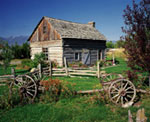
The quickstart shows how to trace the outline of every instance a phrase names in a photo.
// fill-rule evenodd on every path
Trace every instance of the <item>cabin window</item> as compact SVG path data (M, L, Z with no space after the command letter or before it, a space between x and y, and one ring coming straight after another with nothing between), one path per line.
M48 48L42 48L42 51L45 56L45 59L47 62L48 58Z
M75 61L81 61L81 52L75 52Z
M43 32L44 34L47 33L47 27L45 26L43 26Z

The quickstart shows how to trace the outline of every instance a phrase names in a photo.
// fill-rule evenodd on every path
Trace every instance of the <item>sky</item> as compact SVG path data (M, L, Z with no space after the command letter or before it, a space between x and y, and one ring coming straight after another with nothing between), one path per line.
M124 24L123 15L123 10L126 8L127 4L132 4L132 0L0 0L0 37L19 36L21 35L30 36L32 32L36 26L43 16L46 16L64 20L81 23L87 23L90 21L95 21L96 23L96 27L100 32L106 36L107 40L118 40L121 38L119 37L123 35L121 28Z

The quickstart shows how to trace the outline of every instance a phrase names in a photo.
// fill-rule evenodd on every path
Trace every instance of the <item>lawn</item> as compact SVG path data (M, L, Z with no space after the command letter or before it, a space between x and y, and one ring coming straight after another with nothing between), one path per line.
M74 86L74 88L76 91L85 90L97 89L101 89L102 87L98 78L94 77L83 77L85 78L75 77L72 78L68 77L55 77L55 79L59 79L63 81L63 82L67 82L66 81L70 83Z
M117 61L119 61L119 65L118 63L117 65L113 67L106 68L103 70L107 72L105 73L118 73L119 74L124 73L131 68L127 67L127 64L125 60L121 58L116 58Z
M145 108L147 118L150 116L150 97L148 96L144 96L140 99L141 105L140 107L133 106L129 108L124 109L111 103L110 102L107 98L103 98L103 95L99 94L94 94L92 95L74 95L67 98L62 98L58 100L60 101L54 102L46 102L48 103L35 102L34 104L18 105L12 108L6 109L0 109L0 121L3 122L14 122L12 121L19 122L34 122L62 122L60 121L67 122L71 122L69 121L78 122L110 122L127 122L128 120L128 110L130 109L132 114L135 120L136 113L139 108ZM71 78L69 77L54 77L54 79L58 79L62 81L63 83L67 83L67 82L72 85L73 89L77 91L84 90L98 89L102 88L101 83L100 85L99 81L100 80L95 77L82 77L84 78L76 77ZM119 65L118 65L114 67L107 68L104 70L108 73L122 73L128 70L127 65L125 61L119 58ZM0 86L0 93L1 95L5 92L6 88L5 86ZM149 117L148 119L150 122Z
M5 71L4 68L0 63L0 76L3 75L10 75L11 73L11 69L14 68L16 73L19 74L25 73L29 70L21 69L16 69L16 65L10 65Z
M132 114L133 114L134 119L136 113L139 108L137 107L131 107L127 109L124 109L116 106L112 104L106 104L99 102L95 102L91 101L92 96L79 96L75 97L66 99L62 99L59 101L55 103L42 104L38 103L34 104L30 104L23 106L18 106L12 109L8 110L0 110L0 121L3 122L21 122L35 122L33 121L40 122L60 122L71 122L69 121L78 122L105 122L127 122L128 120L128 110L130 109ZM149 99L144 99L142 100L142 104L140 108L145 108L147 118L150 116L150 99L148 98ZM150 122L149 117L148 119Z

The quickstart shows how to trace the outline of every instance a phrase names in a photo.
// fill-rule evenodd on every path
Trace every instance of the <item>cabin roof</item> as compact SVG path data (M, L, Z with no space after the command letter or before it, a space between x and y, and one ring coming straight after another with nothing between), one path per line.
M84 24L72 22L58 19L48 17L43 17L42 20L40 22L44 19L43 18L45 18L60 35L62 39L65 38L83 39L99 40L107 40L105 36L99 32L96 28L91 26L92 25L86 24ZM36 27L32 34L33 34L37 27ZM31 34L30 38L32 36ZM30 40L30 39L31 38L27 39Z

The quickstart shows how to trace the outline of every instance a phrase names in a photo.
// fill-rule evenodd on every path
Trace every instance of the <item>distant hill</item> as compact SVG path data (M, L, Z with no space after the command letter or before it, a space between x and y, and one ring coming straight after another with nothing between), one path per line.
M29 36L14 36L16 37L11 36L9 37L0 37L0 41L7 41L9 45L15 44L16 41L18 44L19 45L21 45L27 41L28 37Z

